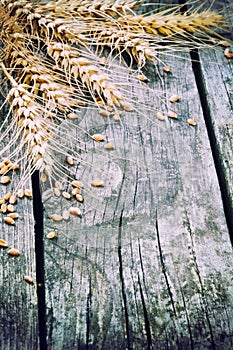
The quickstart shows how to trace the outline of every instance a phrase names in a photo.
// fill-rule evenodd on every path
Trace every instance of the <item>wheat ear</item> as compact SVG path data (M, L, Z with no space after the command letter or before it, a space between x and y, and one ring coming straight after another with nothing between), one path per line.
M20 137L20 141L17 147L10 156L13 158L19 154L23 150L27 152L23 156L26 160L31 170L28 175L29 176L33 170L37 169L40 170L45 171L50 174L52 168L53 162L49 148L48 141L51 137L51 133L49 129L49 123L44 120L42 116L45 111L40 105L36 103L34 98L31 93L28 92L28 85L24 84L18 84L11 76L2 62L0 62L0 65L4 73L8 78L12 86L7 97L7 101L9 102L11 107L9 113L10 113L12 109L15 126L16 124L16 132L11 142L13 146ZM10 147L9 143L6 148Z
M109 0L103 1L97 0L91 1L93 2L82 0L73 0L69 1L63 0L59 2L59 8L66 12L69 11L75 12L80 14L80 16L96 18L97 17L106 17L106 15L115 18L117 18L123 15L123 16L127 14L132 13L136 10L141 6L141 1L127 0L128 1L122 0ZM50 10L54 10L55 4L54 2L49 2L48 6Z
M26 10L17 4L18 16L22 21L23 17L26 22L30 22L31 35L36 38L36 32L40 34L40 37L44 42L45 47L47 47L47 54L54 60L55 64L63 69L70 85L72 85L72 77L75 81L77 90L82 91L84 86L87 88L95 102L99 99L109 106L122 107L126 110L131 110L132 108L129 103L126 102L126 97L121 93L108 74L95 64L100 59L92 53L93 59L91 60L81 55L79 50L69 44L70 40L70 33L65 31L66 26L56 19L52 20L53 16L47 16L45 19L29 5ZM44 84L44 90L49 89L52 83L48 84ZM52 41L52 40L59 39L63 42ZM48 75L45 80L49 80ZM58 100L62 100L61 96ZM72 35L72 40L74 39Z
M133 108L128 104L126 104L126 99L121 93L117 87L110 79L111 79L106 73L102 72L98 66L94 64L94 60L90 61L88 58L79 56L79 52L67 44L57 43L50 42L47 47L47 51L48 55L52 57L56 63L63 68L67 75L69 75L69 82L73 78L78 85L78 79L80 79L84 86L86 86L91 93L93 97L94 101L97 101L96 97L106 102L108 106L122 107L126 110Z
M171 13L167 14L159 13L148 16L143 15L135 16L128 16L124 18L120 18L119 21L123 26L130 26L134 32L145 33L151 34L157 36L162 35L167 36L178 35L176 34L183 35L187 33L197 34L206 37L206 33L212 32L211 28L219 28L224 24L224 20L223 16L212 11L206 10L206 11L199 13L195 11L194 13L187 12L183 14L175 13Z

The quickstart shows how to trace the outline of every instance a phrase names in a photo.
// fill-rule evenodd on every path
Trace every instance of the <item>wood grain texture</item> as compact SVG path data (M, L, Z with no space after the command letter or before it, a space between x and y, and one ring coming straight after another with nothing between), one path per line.
M164 110L171 109L178 113L178 120L167 119L163 122L156 120L155 112L130 113L122 117L121 123L101 119L99 115L87 111L80 125L91 134L97 132L114 141L116 149L106 155L102 146L87 138L86 147L87 153L83 155L84 163L78 165L77 178L83 180L85 201L80 207L83 213L82 218L76 217L66 222L54 223L48 218L55 212L60 214L72 204L61 198L55 200L47 193L45 206L48 217L46 224L47 232L55 229L58 233L56 241L47 240L45 244L49 341L49 349L210 349L232 348L232 321L230 315L232 311L232 285L228 278L231 274L232 253L216 174L189 55L179 58L167 58L166 63L172 66L172 75L165 75L160 64L156 69L161 78L151 76L151 85L155 90L148 94L137 92L140 100ZM105 180L105 188L91 188L90 183L96 177ZM167 106L161 106L161 102L157 96L156 89L164 91ZM167 101L172 94L180 95L180 102L172 104ZM196 127L189 126L186 120L191 117L198 123Z
M3 221L6 214L1 213L0 222L0 238L7 242L8 248L0 248L0 261L1 265L0 274L0 348L5 350L28 349L37 349L39 341L38 336L37 300L36 291L36 284L32 285L27 283L24 279L25 275L33 278L34 282L36 281L34 241L34 222L32 212L32 201L25 197L18 200L15 206L17 212L20 216L15 225L8 225ZM11 175L11 183L9 184L0 186L0 198L4 197L7 193L15 188L19 179L17 172ZM12 248L19 249L20 256L9 256L8 251ZM0 120L4 119L4 109Z
M84 197L83 203L54 196L50 187L45 188L43 195L45 213L45 272L48 349L53 350L89 349L116 350L159 349L223 350L233 349L233 313L232 252L217 174L204 118L205 111L199 97L202 92L209 104L210 116L222 161L222 171L228 185L229 198L232 198L232 63L224 58L223 53L221 49L200 52L201 77L205 88L198 92L189 53L158 57L165 65L170 65L172 74L165 75L161 61L156 67L149 66L145 72L149 79L150 90L138 87L131 90L137 107L135 112L124 113L119 121L102 117L92 110L85 111L79 118L80 130L67 129L67 145L72 134L76 137L78 146L82 148L80 157L70 169L83 184L81 191ZM16 206L21 217L15 227L6 226L1 219L1 237L12 247L18 248L22 254L18 257L10 257L5 249L0 250L1 263L0 278L0 348L5 350L38 349L39 344L36 288L23 280L25 274L36 278L34 231L34 223L32 215L32 202L24 197ZM62 214L73 205L80 207L82 215L57 222L51 220L51 214ZM164 122L156 119L156 112L160 111L167 115L168 110L176 111L178 120L166 118ZM94 142L89 136L99 132L106 138L103 143ZM104 187L98 188L91 186L91 181L96 179L104 180ZM180 101L172 104L169 99L174 93L180 97ZM0 186L0 198L8 191L9 187ZM47 238L47 234L55 230L58 235L52 240ZM103 146L108 142L114 143L114 149L106 150ZM188 118L194 119L197 124L194 128L187 123ZM63 190L71 191L64 178ZM127 76L119 76L123 84Z
M200 52L200 79L202 83L201 89L202 95L207 96L207 99L203 99L203 107L205 110L207 125L209 129L209 133L212 143L212 147L215 158L216 167L218 172L219 179L222 184L222 195L225 206L225 210L228 222L231 239L233 243L233 223L232 219L233 215L233 204L232 185L233 181L232 166L233 157L232 148L233 131L232 122L233 91L232 86L233 63L232 59L227 59L223 53L226 48L222 48L222 50L210 50L206 53ZM226 0L224 12L228 19L229 24L226 30L228 35L229 43L230 44L233 38L231 29L233 25L232 12L232 4Z

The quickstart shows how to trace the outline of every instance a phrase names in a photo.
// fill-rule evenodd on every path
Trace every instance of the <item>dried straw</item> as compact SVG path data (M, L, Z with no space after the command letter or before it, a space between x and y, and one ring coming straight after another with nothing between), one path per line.
M147 61L154 62L158 51L168 47L175 50L179 47L199 47L214 34L213 29L224 25L224 17L209 10L202 12L194 11L181 14L178 7L157 13L139 15L135 12L141 2L131 0L103 1L60 0L56 2L37 2L33 3L28 0L9 1L1 0L0 13L0 39L2 50L0 57L1 68L11 87L4 103L9 103L9 113L3 125L9 124L0 137L2 143L7 132L15 130L15 135L11 142L19 141L19 145L10 155L20 158L20 152L24 150L25 173L31 174L36 168L52 177L54 162L53 149L59 147L57 128L62 120L70 121L69 116L75 115L80 107L102 106L101 113L107 115L122 109L126 111L132 111L131 99L125 94L123 87L114 81L112 58L116 53L121 60L125 52L131 59L131 63L136 65L140 73ZM111 48L106 58L101 57L105 47ZM8 149L9 145L0 152L0 157ZM69 151L65 148L60 151L67 155ZM128 71L129 75L134 73L131 66Z

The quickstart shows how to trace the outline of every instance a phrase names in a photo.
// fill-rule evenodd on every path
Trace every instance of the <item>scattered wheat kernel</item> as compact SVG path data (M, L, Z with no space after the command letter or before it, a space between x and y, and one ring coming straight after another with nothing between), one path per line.
M8 252L9 255L14 256L19 256L20 254L19 250L14 248L11 248Z
M165 118L162 112L158 111L156 116L158 120L163 121L165 120Z
M75 207L70 207L69 210L70 214L77 216L81 216L81 210L79 208Z
M3 239L0 239L0 247L4 248L8 247L8 246L7 242Z
M93 134L92 137L92 139L99 142L103 142L105 139L103 135L99 134Z
M137 78L138 80L143 81L148 81L148 79L145 75L141 74L143 75L138 75Z
M9 166L7 165L6 165L0 169L0 175L5 175L9 170Z
M76 194L75 197L78 202L83 202L84 200L83 196L80 194Z
M2 176L0 180L1 185L2 184L6 184L10 182L10 177L8 176Z
M63 220L63 217L62 216L57 214L53 214L52 216L51 214L51 219L54 221L58 221L56 222L61 221Z
M179 96L177 95L172 95L169 100L170 102L174 103L179 101Z
M13 213L10 213L6 216L11 218L14 219L18 219L19 218L19 214L15 212L11 212Z
M5 163L1 161L0 164L0 168L1 170L4 166L5 168Z
M189 125L194 126L196 125L196 122L192 119L188 119L187 121Z
M24 278L25 281L29 284L33 285L34 283L33 279L32 278L32 277L25 275Z
M224 40L220 40L218 43L218 45L225 47L229 47L230 45L228 41Z
M171 71L171 70L170 66L165 66L164 65L163 70L165 73L170 73Z
M7 192L5 196L4 197L5 200L8 201L12 195L12 193L11 192Z
M40 179L42 183L45 183L47 180L47 175L45 173L41 173Z
M168 114L167 114L169 118L173 119L177 119L177 114L176 113L172 111L168 111Z
M7 211L11 213L13 213L15 210L15 208L13 204L9 204L8 206L7 204Z
M71 183L72 186L77 188L81 188L82 186L81 182L77 181L78 180L73 180Z
M92 186L95 187L104 187L104 182L101 180L93 180L91 183Z
M73 165L74 163L73 157L71 156L67 156L66 159L66 163L70 165Z
M63 191L62 194L63 197L67 199L70 199L71 197L70 193L69 193L65 191Z
M23 189L19 189L17 193L18 198L23 198L24 196L24 190Z
M15 195L11 195L9 199L9 203L11 204L15 204L17 201L17 197Z
M2 213L6 213L7 211L7 205L3 203L1 206L1 211Z
M4 198L0 198L0 205L4 204L5 203L5 199Z
M105 117L109 117L111 114L109 111L102 109L99 111L99 114Z
M74 195L74 196L80 192L80 188L77 187L77 188L72 189L72 195Z
M55 231L50 231L52 232L48 233L46 237L49 239L52 239L56 237L57 236L57 232Z
M24 191L25 196L29 198L32 197L32 190L30 189L25 189L25 193Z
M113 150L115 148L114 144L109 142L110 143L105 144L104 147L105 149L109 150Z
M229 51L231 50L228 48L227 47L224 51L224 54L226 58L231 59L233 58L233 53Z
M4 222L10 225L14 225L15 223L14 219L8 216L7 215L4 219Z
M69 113L67 116L68 119L77 119L78 117L78 115L74 113Z

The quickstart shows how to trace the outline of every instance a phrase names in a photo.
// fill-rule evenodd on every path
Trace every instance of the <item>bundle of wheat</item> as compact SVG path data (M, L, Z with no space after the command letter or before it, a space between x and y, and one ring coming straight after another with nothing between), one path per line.
M4 141L6 134L10 132L14 135L9 144L0 151L0 157L6 154L10 158L23 163L24 179L31 175L34 170L40 170L44 178L64 174L64 165L59 166L54 157L53 151L59 149L64 155L69 156L69 147L63 145L61 135L57 131L59 123L64 120L68 123L77 116L79 108L101 107L100 114L107 116L120 110L131 111L133 107L132 98L128 97L121 85L114 81L112 70L114 54L121 58L126 54L130 60L128 75L136 70L140 73L147 61L155 62L158 50L174 50L205 46L204 39L209 40L213 33L213 28L224 26L224 17L208 10L201 13L194 11L181 14L178 7L160 12L138 15L135 11L139 5L138 1L109 0L104 2L96 0L81 1L77 0L62 0L55 2L31 2L27 0L10 1L1 0L0 13L0 37L1 47L0 66L10 86L4 105L9 105L9 111L0 130L0 144ZM107 53L104 57L104 47L108 47ZM16 148L9 152L16 143Z

